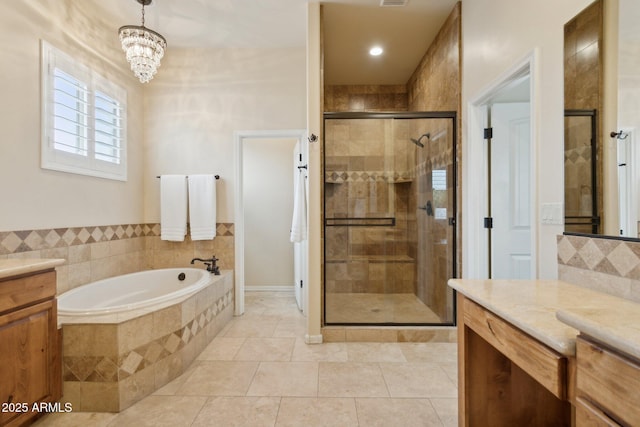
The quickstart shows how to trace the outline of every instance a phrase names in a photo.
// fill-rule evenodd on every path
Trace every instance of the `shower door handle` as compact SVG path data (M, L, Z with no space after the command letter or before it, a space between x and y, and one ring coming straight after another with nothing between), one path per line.
M433 208L431 201L427 201L425 205L423 206L419 206L418 209L423 210L425 210L428 216L433 216L434 213Z

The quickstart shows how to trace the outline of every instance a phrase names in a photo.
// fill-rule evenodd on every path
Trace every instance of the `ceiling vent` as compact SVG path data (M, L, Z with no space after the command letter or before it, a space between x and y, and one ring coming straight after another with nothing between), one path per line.
M391 7L406 6L409 0L381 0L380 3L380 7Z

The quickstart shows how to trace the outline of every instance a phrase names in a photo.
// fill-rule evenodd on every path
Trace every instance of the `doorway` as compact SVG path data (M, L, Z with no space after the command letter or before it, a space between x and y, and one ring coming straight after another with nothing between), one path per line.
M463 269L467 278L526 279L535 278L537 273L535 208L536 190L534 175L535 161L533 114L533 68L534 53L514 67L469 105L469 130L466 153L467 165L463 175L466 191L464 201L467 205L466 211L475 213L465 217L463 243Z
M531 150L530 135L530 103L525 101L526 96L517 95L515 91L520 91L528 95L528 76L503 95L515 100L511 102L497 102L490 106L490 113L492 134L488 144L490 162L489 191L490 220L487 225L490 236L490 277L496 279L531 279L531 173L530 154Z
M411 113L325 113L324 118L324 317L326 325L452 325L455 318L453 291L447 285L447 279L456 276L456 146L456 112L415 112Z
M281 131L239 131L234 133L236 162L235 205L235 294L236 298L235 315L242 315L244 311L244 289L281 290L285 288L294 290L294 271L293 244L288 241L292 215L292 206L275 203L273 198L269 198L269 194L283 194L274 183L272 178L279 176L288 189L286 197L289 201L293 195L291 155L295 144L306 145L306 130L285 130ZM274 230L273 223L280 224L275 236L270 234ZM279 283L282 277L290 278L290 283ZM280 250L276 253L274 249L275 239ZM302 274L305 278L309 273L303 270ZM303 245L303 249L308 250L308 245Z
M620 236L638 238L638 199L637 192L633 190L638 188L638 158L640 154L635 140L636 136L636 132L631 128L623 128L618 132L614 134L617 142L618 188Z

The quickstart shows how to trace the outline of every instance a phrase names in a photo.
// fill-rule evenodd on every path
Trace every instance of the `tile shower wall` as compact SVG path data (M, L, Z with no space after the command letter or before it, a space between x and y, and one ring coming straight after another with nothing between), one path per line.
M416 206L409 207L408 225L409 233L409 255L416 260L416 295L443 320L452 321L453 309L453 299L446 281L453 276L452 250L453 228L449 224L448 218L454 210L454 186L453 147L450 135L453 130L450 121L440 120L433 120L425 123L433 137L423 149L417 151L416 157L415 178L408 190L416 196L407 198L423 208L428 202L432 204L433 213L429 214L424 210L418 210ZM413 132L425 132L424 128Z
M408 100L409 111L456 111L460 114L461 93L461 4L458 2L443 25L438 34L420 62L407 84Z
M207 257L214 254L220 259L219 264L222 269L234 269L234 225L230 223L217 223L217 237L211 241L193 241L187 236L184 242L168 242L160 240L160 224L129 224L51 229L8 231L0 232L0 258L57 258L64 259L65 263L57 268L58 284L58 294L93 281L124 274L154 268L187 267L193 257Z
M407 85L329 85L325 87L324 96L324 105L325 111L338 112L373 112L390 111L394 112L407 111L408 102Z
M635 301L640 303L640 242L622 240L613 238L569 235L559 235L557 239L558 265L558 275L560 280L591 289Z
M325 121L325 139L333 143L325 145L325 214L328 219L361 218L355 226L325 226L326 250L326 291L330 293L415 293L415 263L408 255L408 206L406 201L412 172L408 168L408 122L379 119L347 120L336 120ZM395 226L361 226L362 224L379 222L376 218L395 217Z
M452 11L407 84L409 111L456 111L459 119L461 112L461 6L459 2ZM417 270L417 295L444 320L454 320L447 315L453 312L452 290L446 286L447 280L453 276L451 267L452 263L449 248L445 245L437 243L451 240L451 229L444 220L434 220L430 225L423 221L409 223L409 235L416 238L411 242L410 253L418 259ZM417 193L415 197L411 197L423 206L426 200L434 201L433 170L445 170L448 177L454 176L453 159L457 159L457 206L461 207L461 172L462 144L460 139L461 131L461 122L458 118L457 140L457 152L453 154L451 146L446 143L450 138L444 138L430 142L430 151L421 153L416 159L416 179L410 191ZM462 255L461 237L462 233L458 225L456 258L457 272L461 271ZM448 187L449 196L447 209L450 213L453 209L453 187ZM444 131L450 136L453 129L446 129L431 130L432 136ZM411 129L412 135L419 135L425 130ZM459 212L457 224L461 224ZM411 208L409 212L416 212L415 208Z

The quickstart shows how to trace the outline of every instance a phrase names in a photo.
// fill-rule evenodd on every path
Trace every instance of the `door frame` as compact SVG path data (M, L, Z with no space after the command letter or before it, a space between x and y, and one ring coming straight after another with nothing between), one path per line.
M244 313L245 276L244 271L245 266L244 259L244 214L243 157L244 143L246 139L276 139L281 138L292 139L296 139L302 144L306 143L306 139L307 131L303 129L295 129L291 130L247 130L234 132L235 160L236 171L234 191L235 195L234 199L234 210L235 222L234 226L235 244L235 282L234 286L235 292L235 306L234 315L239 316ZM303 276L308 276L308 272L303 272Z
M626 150L626 178L624 182L625 196L619 190L618 203L619 207L623 198L626 200L626 223L620 222L620 226L626 231L621 237L637 237L639 231L637 226L639 218L638 213L639 199L636 192L631 189L635 188L634 184L639 181L640 174L637 169L640 164L640 150L636 146L637 140L636 129L631 127L620 127L619 132L623 134L616 136L617 145L616 150L618 154L618 168L620 168L619 158L620 144L619 140L625 141L624 145ZM619 178L620 173L618 169L618 185L620 190L622 181ZM618 216L621 217L623 210L620 206Z
M458 256L459 221L460 213L458 201L459 187L458 165L459 161L457 156L459 144L458 124L459 117L457 111L416 111L412 112L324 112L323 117L323 134L326 135L325 124L327 120L336 119L439 119L452 120L452 177L454 184L451 191L452 211L447 215L452 232L451 247L451 266L452 272L451 277L458 277ZM326 287L324 282L326 278L326 263L323 263L323 280L322 287L323 301L322 305L324 325L329 326L398 326L455 326L457 313L455 291L452 299L453 317L450 322L434 323L403 323L399 322L371 323L328 322L326 312ZM326 259L326 238L323 242L323 259ZM326 219L325 202L323 199L323 218ZM323 167L322 176L325 174L324 166L326 163L323 156ZM322 226L323 230L326 225L326 221Z
M530 81L529 99L530 105L531 169L531 272L533 278L538 277L538 238L537 209L538 203L537 180L537 155L539 119L539 69L539 51L536 48L499 76L467 104L468 122L466 137L463 141L463 163L462 180L463 184L462 211L467 213L463 215L462 244L463 277L480 279L489 278L489 238L483 223L483 218L489 210L487 185L489 176L487 168L488 160L483 133L487 123L488 107L495 96L528 74Z

